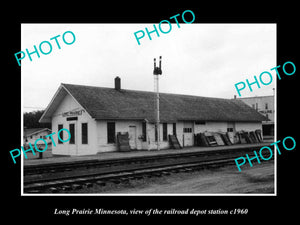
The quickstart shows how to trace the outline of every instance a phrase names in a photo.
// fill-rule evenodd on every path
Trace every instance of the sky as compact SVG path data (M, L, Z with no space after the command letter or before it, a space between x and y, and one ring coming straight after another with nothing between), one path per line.
M52 52L46 55L41 54L39 59L36 54L31 54L32 60L31 62L27 54L21 62L22 102L23 112L45 109L50 102L61 83L66 83L114 88L114 78L118 75L121 79L121 88L125 89L150 91L154 91L153 59L162 56L162 74L159 78L159 86L160 92L192 95L209 97L228 98L239 97L234 85L239 82L254 81L254 76L258 77L264 71L268 71L276 78L275 71L269 70L276 66L276 24L217 24L209 23L205 24L197 23L186 24L182 22L179 29L175 22L170 32L166 34L159 32L159 38L155 33L151 33L152 41L148 38L147 33L138 46L134 33L140 30L153 30L153 24L21 24L21 51L34 52L34 44L38 49L41 42L48 41L52 44ZM273 88L277 86L274 79L270 85L252 86L253 92L247 88L241 91L242 97L273 95ZM62 35L67 31L72 31L76 38L74 44L68 45L63 42ZM61 48L59 50L54 40L49 39L58 35L57 39ZM72 37L69 33L65 37L67 42L72 41ZM42 44L45 52L49 50L47 44ZM164 24L161 29L168 30L168 25Z

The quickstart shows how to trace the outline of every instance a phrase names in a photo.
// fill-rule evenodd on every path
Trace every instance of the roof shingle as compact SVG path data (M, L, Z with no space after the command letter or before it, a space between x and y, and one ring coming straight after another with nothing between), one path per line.
M116 119L126 120L131 119L135 120L146 119L151 122L156 121L156 94L152 92L128 90L123 89L119 90L112 88L67 84L62 84L68 91L92 117L99 120L104 119ZM239 100L235 99L228 99L204 97L184 95L174 94L160 93L160 118L161 122L167 122L183 120L189 120L193 121L197 120L206 121L248 121L253 122L266 120L266 118L255 110Z

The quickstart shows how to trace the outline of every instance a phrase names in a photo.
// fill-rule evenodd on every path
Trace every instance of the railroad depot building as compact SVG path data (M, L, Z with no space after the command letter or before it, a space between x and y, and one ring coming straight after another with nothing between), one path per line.
M128 134L129 143L130 149L143 150L153 150L157 149L157 133L155 128L156 118L156 93L152 92L121 89L121 80L117 77L115 80L115 87L111 88L79 85L67 84L61 84L38 122L52 122L52 132L57 133L61 128L66 128L70 131L71 139L67 142L59 142L57 135L53 136L56 146L52 145L52 153L63 155L88 155L111 151L118 151L117 138L117 134ZM247 131L262 130L262 122L266 118L249 106L241 101L236 99L225 99L174 94L160 93L160 149L170 148L169 138L168 135L176 135L178 141L182 147L193 146L194 142L195 134L206 131L213 132L230 132L234 135L238 131ZM66 132L61 132L63 141L68 138Z

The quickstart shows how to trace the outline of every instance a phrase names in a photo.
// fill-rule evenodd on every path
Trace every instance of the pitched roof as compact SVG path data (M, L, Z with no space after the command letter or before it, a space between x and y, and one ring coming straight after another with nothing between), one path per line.
M151 122L156 121L156 94L152 92L129 90L122 89L117 91L113 88L109 88L90 86L67 84L61 84L60 90L64 89L75 98L78 103L88 112L90 116L98 120L105 119L124 120L125 119L141 120L146 119ZM228 99L204 97L185 95L160 93L160 118L161 122L167 122L183 120L188 121L188 120L217 121L262 121L266 119L265 117L241 101L236 99ZM51 110L51 103L57 107L58 103L54 104L55 100L53 98L50 104L41 118L39 122L46 122L47 117L51 117L54 109ZM66 94L56 94L61 98Z

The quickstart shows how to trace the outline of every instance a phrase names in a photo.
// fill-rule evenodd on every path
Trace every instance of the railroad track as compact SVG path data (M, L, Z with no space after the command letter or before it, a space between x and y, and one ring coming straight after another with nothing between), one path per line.
M95 159L91 160L86 160L70 162L56 163L52 163L37 165L32 165L24 166L24 176L36 174L50 173L54 173L66 171L70 171L80 169L96 168L121 165L126 165L134 163L140 163L155 162L153 161L172 159L187 157L194 157L207 156L219 154L224 155L234 153L238 150L240 154L249 152L249 147L246 148L239 149L233 148L235 149L225 149L227 150L222 149L213 151L193 152L179 153L167 154L169 153L159 155L151 156L139 156L128 158L113 159L99 160ZM253 147L252 146L251 151L258 150L261 146Z
M116 166L98 171L95 170L91 171L82 171L81 173L77 173L70 176L57 177L51 178L47 177L40 179L28 180L24 179L24 193L45 193L70 192L85 187L92 187L94 184L102 186L106 185L108 183L113 183L117 184L127 182L136 179L142 179L152 177L158 177L180 172L186 172L203 169L204 168L220 167L230 165L234 165L235 163L234 159L244 154L239 151L234 154L212 154L208 157L202 157L199 155L185 158L168 162L166 160L162 161L157 161L154 163L139 164L123 166ZM248 149L248 153L253 152L253 148L250 152ZM255 154L248 154L251 156Z

